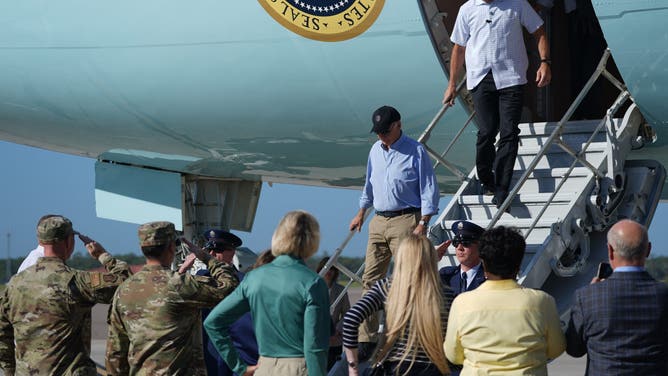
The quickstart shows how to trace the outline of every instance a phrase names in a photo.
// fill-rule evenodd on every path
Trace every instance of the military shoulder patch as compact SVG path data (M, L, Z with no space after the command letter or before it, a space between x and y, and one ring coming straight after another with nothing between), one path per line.
M385 0L258 0L267 12L282 25L291 31L309 39L332 42L345 40L353 38L364 32L375 22L383 7Z
M92 272L94 273L90 273L91 285L91 286L95 288L100 286L101 284L101 274L96 272Z

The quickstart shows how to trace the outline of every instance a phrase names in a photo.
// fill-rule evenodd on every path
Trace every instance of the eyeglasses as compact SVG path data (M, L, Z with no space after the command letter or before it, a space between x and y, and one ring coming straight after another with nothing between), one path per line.
M461 244L462 246L467 248L474 244L478 242L474 240L464 240L454 239L452 242L453 247L457 247Z

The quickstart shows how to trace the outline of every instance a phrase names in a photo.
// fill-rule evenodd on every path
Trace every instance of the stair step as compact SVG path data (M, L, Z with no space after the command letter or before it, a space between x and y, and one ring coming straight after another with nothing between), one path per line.
M527 260L527 256L532 256L537 253L541 246L542 245L536 244L527 244L526 248L525 249L525 256L523 262L523 264L527 263L530 259L529 257ZM444 256L444 257L448 257L450 256L454 258L455 258L456 252L455 248L451 246L447 250Z
M561 182L562 178L549 178L536 179L527 179L522 186L519 192L521 194L540 194L553 192ZM584 190L591 181L591 177L575 177L571 176L561 187L561 191L568 192L575 192L578 194ZM514 187L522 175L516 173L511 181L511 187Z
M552 203L546 207L544 202L524 204L523 203L510 205L510 213L504 213L502 220L509 216L515 220L528 219L532 219L538 217L541 211L545 208L545 213L540 217L551 218L565 216L571 204L571 201L561 201ZM476 220L485 219L490 220L498 211L495 205L490 203L486 204L462 205L454 209L458 218L470 220Z
M541 146L524 146L518 149L518 156L536 155L541 150ZM598 153L605 152L607 148L607 144L604 142L592 142L587 149L587 154L594 153ZM546 155L557 154L561 153L566 154L564 150L557 145L552 145L547 151ZM582 145L569 145L574 151L579 152L582 150Z
M539 123L523 123L519 124L520 133L520 137L529 136L548 136L552 134L556 128L557 122L543 122ZM596 120L591 120L571 121L566 123L562 130L562 134L574 134L579 133L591 135L598 125L601 119ZM604 134L603 129L600 133ZM619 119L615 119L616 121L620 121Z
M511 226L521 228L528 228L532 221L531 219L518 219L511 216L504 215L497 224L498 225ZM537 223L536 227L541 228L550 228L552 224L560 221L560 218L545 218ZM475 219L474 222L478 225L484 228L488 226L491 221L487 219ZM448 229L450 228L452 224L459 220L445 220L444 222Z
M542 169L557 168L567 168L573 163L575 159L565 152L554 152L543 156L536 165L536 168ZM523 170L532 163L535 157L535 153L530 154L531 150L523 152L521 148L514 166L514 171ZM591 150L584 156L586 161L595 166L598 166L605 159L605 152L601 151L591 152ZM578 163L575 167L582 167L582 165Z
M535 169L529 176L529 179L554 178L561 178L568 172L568 168L543 168L539 169ZM576 167L570 172L570 177L584 177L588 176L591 172L588 168L584 167ZM517 171L513 173L517 175Z
M549 197L550 197L551 193L521 193L513 199L513 205L533 204L546 202ZM458 198L458 203L461 205L491 205L492 203L493 196L475 195L463 195ZM578 197L579 193L574 191L565 191L557 194L552 202L558 203L569 202L573 199Z
M574 134L566 134L562 135L561 140L566 144L575 148L588 142L591 134L579 133ZM520 147L540 147L546 144L548 140L549 135L541 136L529 135L531 136L524 136L520 137L519 142ZM593 140L593 142L606 142L606 137L605 133L599 133Z

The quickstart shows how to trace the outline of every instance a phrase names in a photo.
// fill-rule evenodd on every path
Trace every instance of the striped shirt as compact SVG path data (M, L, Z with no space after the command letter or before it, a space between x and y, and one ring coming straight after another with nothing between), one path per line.
M343 323L343 343L346 348L357 348L359 328L362 322L376 312L384 308L391 283L389 279L387 278L378 281L346 314ZM406 352L406 346L408 339L409 327L407 326L402 334L394 344L387 358L390 361L399 361ZM449 287L442 285L442 292L444 305L441 308L441 326L444 338L447 326L447 320L449 311L454 295ZM417 349L415 362L426 363L431 363L431 361L423 349ZM413 358L410 354L408 359Z

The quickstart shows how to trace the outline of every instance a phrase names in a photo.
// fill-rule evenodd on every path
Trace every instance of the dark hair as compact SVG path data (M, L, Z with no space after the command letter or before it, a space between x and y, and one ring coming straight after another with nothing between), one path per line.
M141 247L142 252L146 258L151 259L156 259L160 258L163 253L167 249L170 244L171 243L168 243L159 245L151 246L147 246Z
M328 261L329 261L330 257L326 256L321 259L317 266L316 271L318 274L322 270ZM336 267L336 266L332 265L329 270L330 271L334 273L333 276L333 280L335 281L337 280L339 275L339 271Z
M484 232L479 241L479 251L480 257L484 262L485 271L505 279L514 279L520 267L525 252L526 244L524 237L518 229L514 227L497 226Z

